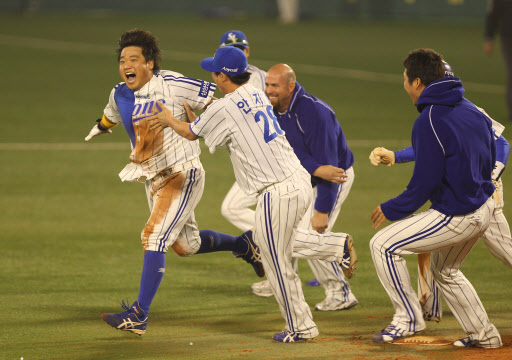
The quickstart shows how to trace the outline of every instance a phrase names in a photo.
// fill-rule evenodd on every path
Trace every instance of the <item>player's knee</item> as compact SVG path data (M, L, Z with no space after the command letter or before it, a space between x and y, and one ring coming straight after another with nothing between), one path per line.
M171 247L179 257L188 257L194 255L197 251L197 249L192 248L192 247L185 243L176 240L172 246L171 244Z
M369 243L370 250L373 252L374 251L383 251L387 250L387 247L385 247L385 242L386 244L385 238L383 242L383 237L378 236L378 232L377 234L373 236Z
M236 210L232 202L228 201L225 198L221 206L221 215L229 221L233 218L236 213Z

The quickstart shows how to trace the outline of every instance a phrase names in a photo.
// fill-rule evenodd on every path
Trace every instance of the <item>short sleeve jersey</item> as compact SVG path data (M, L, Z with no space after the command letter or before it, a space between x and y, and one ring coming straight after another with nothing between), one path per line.
M253 65L248 65L247 70L247 71L251 73L251 75L248 83L258 89L265 91L265 86L266 72L260 69Z
M105 116L113 123L118 123L122 122L130 138L132 150L130 157L130 162L120 174L122 181L134 181L143 176L149 180L161 171L197 158L200 153L198 141L190 141L181 137L170 128L166 128L159 132L150 129L146 118L161 110L157 104L159 100L171 111L176 118L182 121L187 121L184 104L188 103L192 109L197 110L203 109L210 101L217 86L209 82L186 77L178 73L164 70L159 73L154 74L150 81L137 91L132 91L123 83L118 84L111 92L109 101L104 111Z
M262 91L247 83L233 92L214 102L208 108L190 127L193 133L205 139L205 143L212 153L220 146L227 146L235 174L236 180L242 190L249 195L262 191L269 186L283 181L289 177L301 166L300 162L286 138L278 123L269 100Z

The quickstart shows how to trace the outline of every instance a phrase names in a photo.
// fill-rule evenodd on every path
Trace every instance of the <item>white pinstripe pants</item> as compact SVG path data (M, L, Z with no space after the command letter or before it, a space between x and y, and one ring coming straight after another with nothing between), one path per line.
M151 215L142 232L142 244L145 250L162 252L166 253L170 245L179 256L190 256L195 254L201 245L198 227L195 219L194 210L200 200L203 193L205 180L205 173L202 167L193 167L174 174L168 174L164 176L158 175L145 183L148 202L151 211Z
M347 234L331 232L339 214L341 207L349 193L355 178L354 170L351 166L346 172L348 179L339 189L334 207L329 215L328 227L324 233L320 234L312 229L311 223L317 191L315 187L313 200L302 220L297 231L293 259L294 267L296 267L298 258L306 259L315 276L324 289L327 297L341 298L347 302L351 289L338 264L343 256L343 245ZM221 210L223 216L234 225L244 232L254 227L255 212L248 207L257 204L257 195L246 195L235 182L224 199ZM322 251L318 250L320 245Z
M495 194L498 196L498 203L491 218L489 226L481 238L485 245L489 249L490 253L510 268L512 268L512 238L510 228L506 218L503 212L504 203L503 192L503 185L501 179L498 182L500 191ZM418 283L418 296L427 299L431 296L431 300L423 307L423 311L431 314L435 317L441 318L442 314L442 307L441 296L433 277L431 271L430 263L426 263L422 269L418 270L424 274L424 282L419 276Z
M501 344L500 334L490 322L483 306L475 290L459 269L461 264L479 238L488 228L495 205L491 196L476 212L460 216L448 216L432 209L397 222L379 231L370 242L372 257L379 277L393 304L395 311L392 323L411 332L423 330L425 326L421 309L417 296L412 287L403 255L431 252L432 272L451 310L467 334L483 346Z
M300 280L292 265L292 256L297 228L312 200L313 193L310 181L310 175L304 169L300 169L285 182L276 185L274 189L259 195L256 210L256 219L254 231L254 239L261 252L263 265L273 293L281 312L286 322L285 330L298 334L303 338L312 338L318 335L318 329L312 318L311 310L305 300Z

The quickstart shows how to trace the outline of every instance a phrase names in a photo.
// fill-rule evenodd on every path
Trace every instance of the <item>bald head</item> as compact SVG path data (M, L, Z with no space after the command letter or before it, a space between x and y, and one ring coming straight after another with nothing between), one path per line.
M292 68L285 64L278 64L268 69L265 85L265 92L269 98L274 109L279 112L283 112L287 111L289 105L295 88L296 78L295 74Z
M268 74L274 74L283 78L284 81L288 83L295 83L296 79L296 78L295 74L293 70L289 65L285 64L278 64L268 69Z

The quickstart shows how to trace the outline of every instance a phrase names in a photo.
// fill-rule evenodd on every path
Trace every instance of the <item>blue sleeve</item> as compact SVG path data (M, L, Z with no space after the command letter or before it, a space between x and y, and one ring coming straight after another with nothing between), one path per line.
M319 166L327 165L338 166L338 147L337 138L339 130L335 125L339 125L332 111L320 104L309 102L304 102L298 111L300 115L298 119L299 124L304 131L304 141L305 145L308 150L308 154L297 154L302 164L311 175ZM316 177L317 183L317 196L314 207L316 211L325 212L330 212L334 205L338 189L338 185Z
M397 163L401 163L410 162L415 160L415 156L414 151L412 146L410 146L406 148L395 152L395 162Z
M393 221L400 220L412 214L428 201L434 191L441 182L444 170L445 162L444 152L433 131L427 118L421 115L414 124L412 135L412 144L415 156L415 164L412 177L405 191L397 197L381 204L381 208L387 219Z
M510 151L510 146L506 139L502 136L500 136L496 141L496 161L498 161L506 165Z

